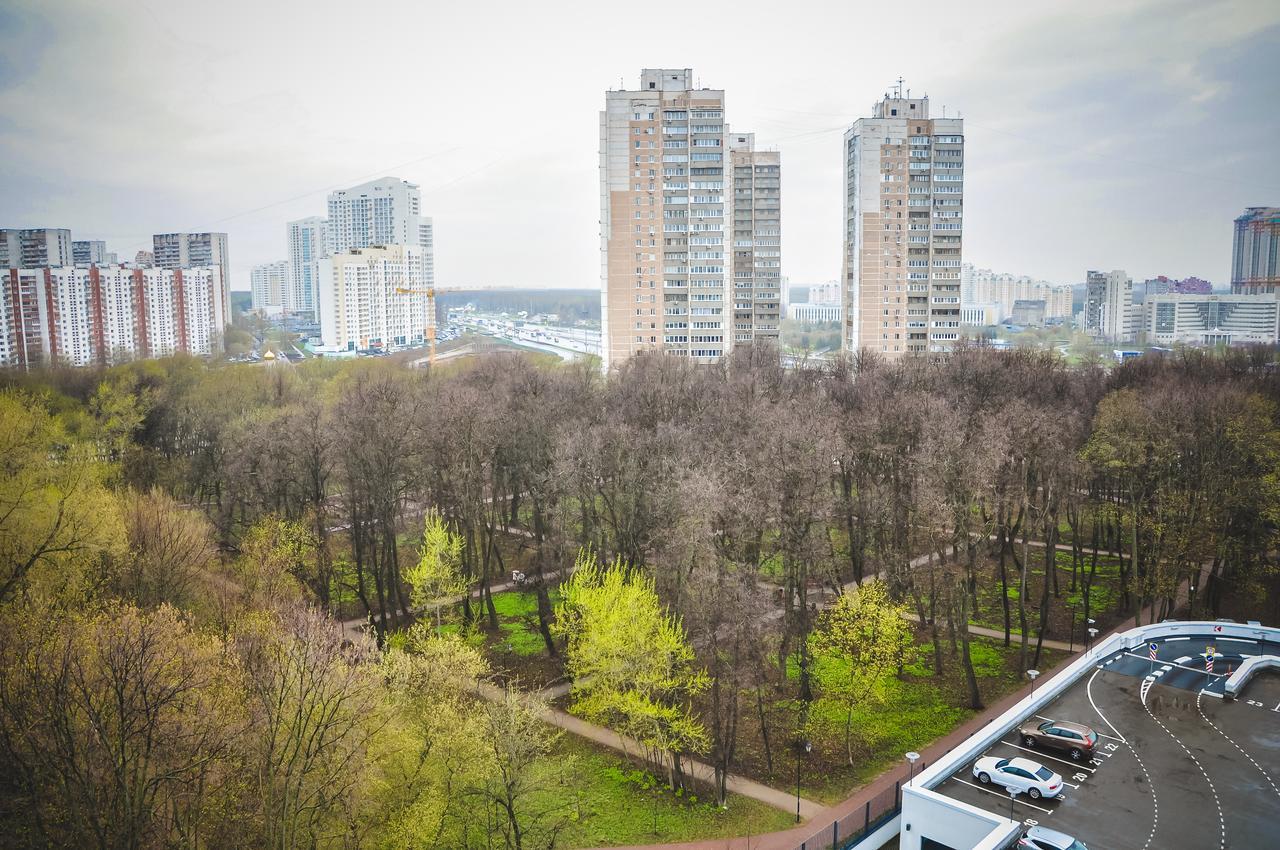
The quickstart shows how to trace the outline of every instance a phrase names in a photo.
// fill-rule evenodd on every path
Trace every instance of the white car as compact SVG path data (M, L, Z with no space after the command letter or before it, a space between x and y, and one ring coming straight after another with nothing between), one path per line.
M1058 796L1061 792L1063 785L1061 776L1038 763L1024 758L1000 759L988 756L979 759L973 767L972 774L983 784L993 783L1028 794L1034 800L1042 797L1051 798Z

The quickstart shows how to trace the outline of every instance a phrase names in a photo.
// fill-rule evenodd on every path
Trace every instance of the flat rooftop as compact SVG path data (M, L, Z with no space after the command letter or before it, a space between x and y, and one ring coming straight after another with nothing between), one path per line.
M1280 673L1258 673L1237 701L1222 698L1226 676L1251 654L1280 654L1280 644L1236 637L1189 635L1155 640L1156 661L1149 659L1149 646L1116 650L1094 659L1094 667L1031 717L1089 724L1100 736L1098 752L1089 762L1075 763L1067 755L1024 747L1015 727L981 753L1002 758L1023 757L1038 761L1063 776L1065 787L1059 798L1032 800L1023 795L1012 802L1013 819L1069 833L1092 850L1142 850L1280 847ZM1012 803L1002 786L980 784L970 772L976 758L970 758L932 788L935 792L1007 819ZM1214 646L1214 672L1206 673L1206 645Z

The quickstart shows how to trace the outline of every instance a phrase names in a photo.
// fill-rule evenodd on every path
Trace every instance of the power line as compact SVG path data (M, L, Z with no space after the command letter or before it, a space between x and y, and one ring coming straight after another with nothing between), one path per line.
M371 179L432 159L460 150L462 146L455 146L445 150L434 152L400 164L381 169L362 176L306 192L290 198L270 203L216 220L212 224L217 225L311 197L318 194L330 192L340 188Z

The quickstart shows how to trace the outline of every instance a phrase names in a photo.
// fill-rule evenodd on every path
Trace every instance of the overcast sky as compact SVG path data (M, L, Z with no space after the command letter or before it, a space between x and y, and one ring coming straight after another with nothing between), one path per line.
M236 289L247 289L249 266L285 257L285 221L323 212L328 190L390 174L421 184L425 211L435 219L439 284L598 287L598 117L607 87L636 87L641 67L692 67L702 86L726 89L728 122L783 153L783 273L799 284L837 278L841 259L841 136L901 74L914 95L929 93L932 109L967 119L965 261L1066 283L1082 281L1086 268L1123 268L1139 280L1158 273L1228 281L1232 219L1247 206L1280 205L1280 2L1186 0L1034 2L735 2L710 6L691 19L663 3L633 17L623 5L598 2L340 2L336 0L0 0L0 227L71 227L74 237L104 239L126 259L164 230L227 230Z

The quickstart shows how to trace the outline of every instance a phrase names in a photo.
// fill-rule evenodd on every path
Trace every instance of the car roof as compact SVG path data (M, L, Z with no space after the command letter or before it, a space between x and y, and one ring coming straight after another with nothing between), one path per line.
M1030 828L1026 834L1030 838L1049 841L1059 845L1064 848L1069 847L1075 841L1073 837L1059 831L1036 825Z
M1010 760L1010 766L1018 767L1031 772L1035 772L1044 766L1034 761L1024 758L1018 757Z
M1056 721L1052 724L1056 727L1083 733L1091 732L1093 730L1086 725L1078 723L1066 721Z

